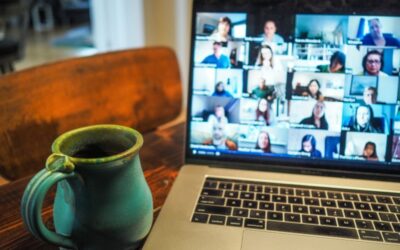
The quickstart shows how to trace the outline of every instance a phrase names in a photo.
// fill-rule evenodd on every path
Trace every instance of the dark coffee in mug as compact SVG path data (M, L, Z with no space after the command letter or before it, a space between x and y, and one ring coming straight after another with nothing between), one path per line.
M78 150L72 154L72 157L79 158L102 158L112 156L123 152L127 150L126 146L120 144L109 142L106 142L102 143L95 143L84 145Z

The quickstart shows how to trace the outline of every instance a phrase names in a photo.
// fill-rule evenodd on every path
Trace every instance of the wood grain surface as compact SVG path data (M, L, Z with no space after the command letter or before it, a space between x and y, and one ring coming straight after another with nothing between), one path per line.
M144 145L140 152L140 156L146 179L149 185L153 195L154 209L155 219L161 206L162 206L183 162L184 128L182 123L171 127L155 131L144 135ZM8 183L0 188L0 249L58 249L58 248L38 240L31 235L24 227L20 214L20 202L24 189L32 176ZM46 198L42 212L45 223L49 228L52 228L52 204L54 197L54 189Z
M46 158L50 153L51 144L57 136L68 130L88 125L109 123L130 126L143 133L153 130L160 125L171 120L179 114L181 110L182 90L177 60L173 51L167 48L158 47L120 51L67 60L40 66L10 74L0 78L0 174L9 179L17 179L31 174L42 168Z

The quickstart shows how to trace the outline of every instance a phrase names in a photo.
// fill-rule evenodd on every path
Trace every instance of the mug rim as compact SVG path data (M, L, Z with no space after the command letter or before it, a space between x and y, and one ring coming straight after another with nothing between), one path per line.
M109 124L100 124L94 125L86 126L71 130L64 133L57 137L53 143L51 148L53 153L58 153L67 156L73 163L84 164L95 164L106 163L115 161L120 160L135 154L139 151L143 144L143 137L141 133L136 130L126 126ZM75 157L68 155L61 151L61 146L64 140L72 136L85 131L92 130L100 130L102 129L109 129L120 130L134 137L136 140L133 146L128 149L117 154L105 157L93 158L83 158Z

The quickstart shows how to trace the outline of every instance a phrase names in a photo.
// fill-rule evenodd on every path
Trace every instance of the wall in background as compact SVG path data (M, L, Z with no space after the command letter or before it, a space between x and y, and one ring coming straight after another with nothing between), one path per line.
M145 0L144 3L145 42L146 46L168 46L175 50L179 61L180 67L181 77L183 85L183 103L185 109L186 107L189 63L190 47L190 35L192 4L193 0Z

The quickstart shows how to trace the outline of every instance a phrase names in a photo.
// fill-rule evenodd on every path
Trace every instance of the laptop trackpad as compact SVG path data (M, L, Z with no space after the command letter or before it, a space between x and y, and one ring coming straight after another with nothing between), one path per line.
M261 249L272 250L286 250L290 249L303 250L322 250L320 249L329 250L347 249L356 250L379 249L381 250L392 249L394 250L400 246L393 244L381 244L373 242L354 240L339 238L324 237L296 234L268 231L245 230L243 233L242 244L241 250L257 250Z

